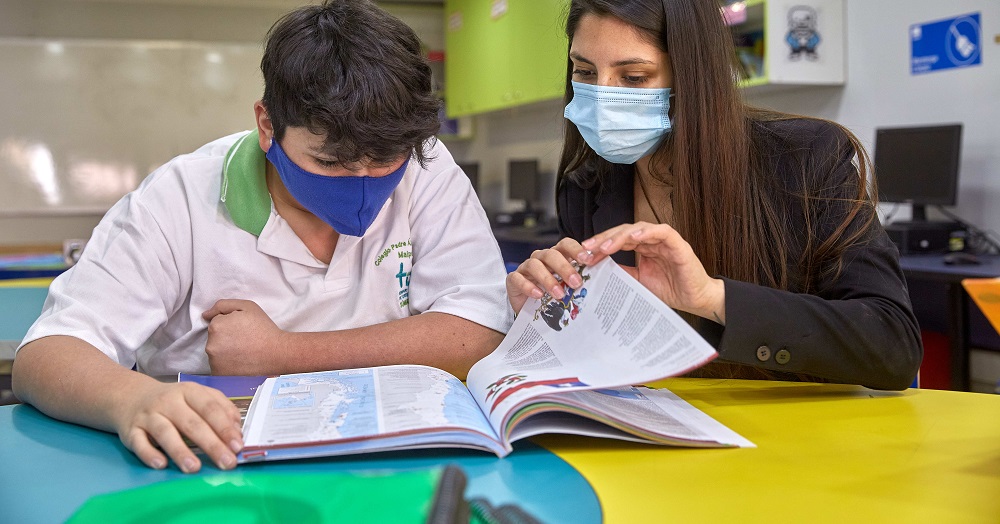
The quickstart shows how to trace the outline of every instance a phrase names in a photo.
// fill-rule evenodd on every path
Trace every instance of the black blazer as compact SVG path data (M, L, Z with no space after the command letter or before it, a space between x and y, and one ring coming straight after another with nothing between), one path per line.
M875 389L906 389L915 377L923 353L918 324L913 314L896 247L876 221L867 242L856 244L845 252L843 269L835 281L825 283L821 292L810 294L780 290L725 278L726 327L698 318L694 327L720 352L720 360L786 373L803 374L834 382L861 384ZM852 164L853 152L839 127L820 121L797 119L755 124L756 139L774 153L766 157L778 182L775 196L792 227L807 228L800 201L792 195L800 193L803 165L812 188L831 198L815 222L814 238L825 238L823 230L839 222L835 197L853 198L857 191L857 168ZM614 226L634 221L633 166L619 166L601 183L585 186L563 177L557 190L560 229L563 235L581 241ZM633 252L620 252L613 257L619 264L634 265ZM803 234L789 240L793 255ZM789 267L792 282L798 282L799 268Z

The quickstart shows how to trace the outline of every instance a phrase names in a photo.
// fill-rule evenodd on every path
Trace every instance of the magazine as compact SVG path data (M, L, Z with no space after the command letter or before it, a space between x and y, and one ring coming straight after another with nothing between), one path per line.
M471 367L466 384L445 371L421 365L398 365L267 377L256 390L244 424L244 449L237 458L242 462L273 460L420 448L455 447L482 449L503 457L512 451L511 442L538 434L563 433L687 447L754 447L750 442L667 390L633 386L685 373L712 360L718 354L686 322L608 258L593 267L577 267L584 284L578 290L563 284L565 298L548 296L527 301L499 348Z

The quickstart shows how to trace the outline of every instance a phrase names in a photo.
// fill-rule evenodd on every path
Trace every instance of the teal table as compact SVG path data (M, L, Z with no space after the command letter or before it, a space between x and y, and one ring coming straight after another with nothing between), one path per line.
M146 467L111 434L51 419L28 405L0 406L0 521L23 523L64 521L91 496L184 477L177 469L155 470ZM225 473L206 463L198 475L243 475L250 472L299 473L411 470L453 463L459 465L469 478L466 498L484 497L494 505L516 503L544 522L598 523L602 521L601 507L592 487L576 470L554 454L530 442L519 442L511 455L503 459L481 452L458 450L422 450L243 465Z

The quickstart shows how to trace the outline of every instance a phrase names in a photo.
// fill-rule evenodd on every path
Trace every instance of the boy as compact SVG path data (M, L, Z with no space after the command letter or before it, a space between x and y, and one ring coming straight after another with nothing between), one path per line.
M96 229L79 263L53 282L45 309L18 349L13 372L14 394L51 416L118 433L123 443L151 468L166 468L168 456L184 472L198 471L201 464L182 439L188 437L222 469L232 468L242 443L238 411L219 392L192 384L161 383L148 375L174 375L178 372L259 375L403 363L429 364L463 377L472 364L495 348L513 319L505 300L503 264L484 213L469 184L445 148L435 141L438 105L417 38L407 26L366 1L332 0L291 12L271 27L261 65L265 83L263 99L255 104L256 130L219 139L162 166L111 209Z

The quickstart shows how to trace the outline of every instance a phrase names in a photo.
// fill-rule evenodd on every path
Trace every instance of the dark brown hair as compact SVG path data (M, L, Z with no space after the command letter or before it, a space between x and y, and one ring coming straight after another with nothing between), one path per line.
M874 185L866 184L870 159L857 138L843 127L830 122L849 157L856 156L857 175L850 199L830 202L837 188L815 187L813 170L821 163L831 170L837 158L802 160L798 195L794 195L806 223L806 230L791 230L788 217L787 190L769 168L787 143L809 144L800 137L783 136L767 123L802 117L749 107L743 101L734 76L737 64L731 33L723 22L717 0L572 0L565 30L571 42L581 18L586 14L615 17L631 25L670 56L673 70L672 130L654 154L654 159L669 158L673 191L673 225L691 245L709 274L800 292L817 292L841 271L845 249L866 239L876 218ZM572 122L567 121L562 155L558 173L560 183L569 177L584 185L598 183L612 173L612 165L594 153ZM832 203L838 221L833 227L817 228L820 206L827 210ZM572 61L568 59L565 102L572 101Z
M276 22L269 31L261 64L265 86L263 101L279 141L288 126L304 127L316 134L326 135L324 151L343 163L365 162L388 163L413 152L422 166L425 162L425 145L438 131L440 102L432 93L431 70L423 56L419 40L407 25L366 0L328 0L321 5L305 6L289 13Z

